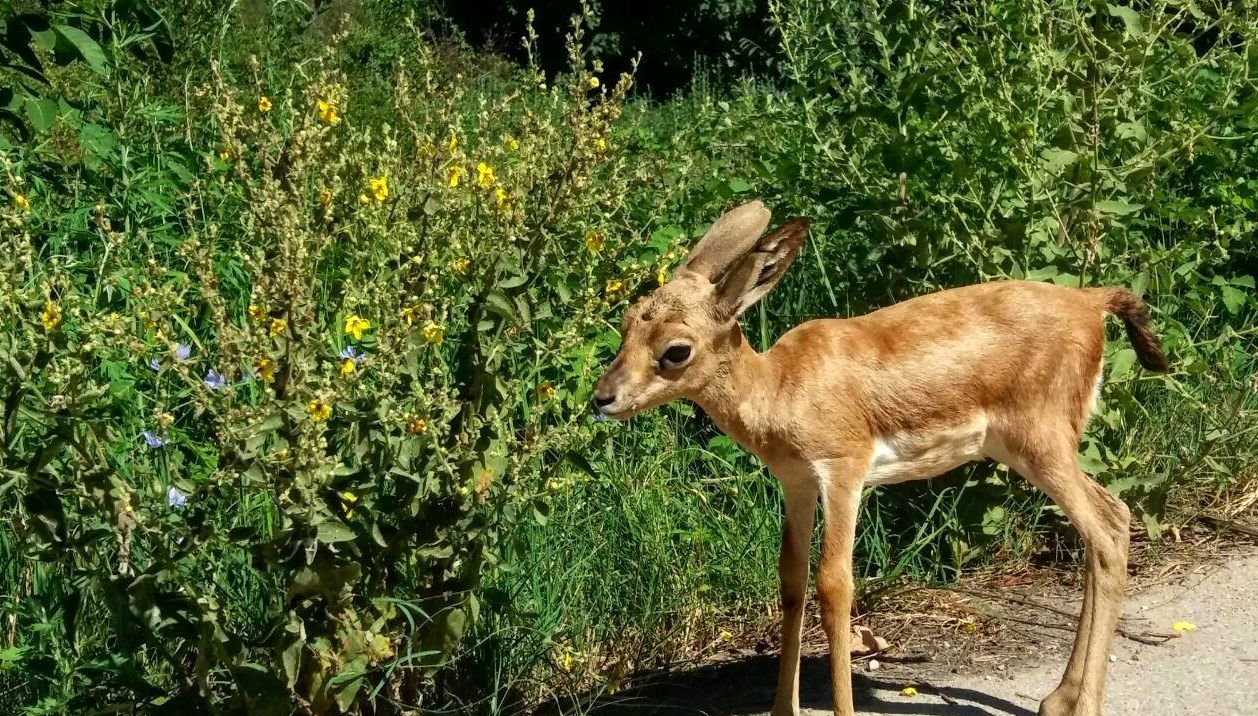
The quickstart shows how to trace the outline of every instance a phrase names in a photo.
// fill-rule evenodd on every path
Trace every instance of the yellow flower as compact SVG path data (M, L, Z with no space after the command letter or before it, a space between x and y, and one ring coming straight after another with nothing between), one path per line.
M371 202L371 198L365 193L360 193L358 196L358 202L365 205Z
M25 213L29 213L31 209L30 203L27 197L21 194L15 194L12 199L12 203L16 208Z
M330 189L324 188L320 190L318 200L320 207L326 210L331 206L333 199L333 195Z
M907 686L902 689L901 694L907 697L912 697L916 696L918 692L915 687L911 686Z
M314 399L309 402L307 406L308 411L312 419L316 421L325 421L331 417L332 413L331 407L326 403L319 399Z
M260 112L265 113L270 111L273 106L271 100L264 95L259 97L257 105Z
M261 320L266 315L266 311L260 306L255 304L251 304L248 309L248 314L251 319L256 320Z
M428 426L425 420L420 418L416 418L408 423L407 429L410 434L415 435L426 432Z
M461 276L467 276L470 270L470 260L463 258L452 261L451 266L452 270L457 274Z
M554 397L556 393L556 389L550 381L544 381L537 386L537 395L543 400L548 400Z
M401 314L407 325L411 326L418 320L420 313L419 307L409 306L404 308L403 307Z
M624 286L622 281L615 279L607 281L604 291L608 294L612 294L621 291Z
M269 334L273 338L284 332L286 328L286 323L283 319L273 318L270 323Z
M606 140L600 137L595 141L595 147L598 152L603 152L606 148Z
M728 630L722 629L718 635L719 640L728 640L732 638L733 634Z
M451 153L455 152L459 146L459 141L456 135L452 134L449 138L447 143L448 151Z
M62 311L55 303L47 302L41 316L41 322L46 331L52 331L58 327L62 321Z
M452 188L458 187L462 176L465 172L460 166L451 166L447 171L447 178L448 186Z
M605 244L605 240L601 232L594 230L590 230L586 235L584 239L585 246L589 251L597 253L603 249Z
M444 336L444 332L442 328L434 322L428 321L422 329L422 334L425 340L431 344L438 345L442 342Z
M600 81L596 76L592 76L587 79L586 84L587 89L591 90L596 89L600 86Z
M219 156L222 161L226 161L231 158L232 154L230 147L225 147L219 152Z
M377 202L383 202L389 197L389 190L386 176L381 176L370 179L369 186L371 194Z
M1193 631L1197 629L1196 625L1190 622L1184 621L1176 621L1172 626L1172 630L1176 632L1180 632Z
M328 126L332 126L340 122L339 108L333 102L320 98L317 102L317 111L320 122Z
M657 272L657 281L659 286L665 285L668 281L668 272L666 267L660 267Z
M563 487L563 482L557 479L553 479L548 481L547 486L548 490L553 491L551 492L557 491Z
M169 413L163 412L158 417L158 422L161 427L168 428L173 424L175 420L174 416Z
M511 136L506 136L503 143L506 150L512 152L516 151L519 147L519 143L517 139Z
M476 168L477 174L477 183L482 188L489 188L495 183L495 177L493 169L483 162L479 162Z
M389 638L383 635L378 634L371 638L369 649L369 656L376 662L392 657L394 652Z
M273 382L276 365L272 359L264 357L258 360L255 364L256 371L261 379L265 382Z
M501 187L496 187L494 194L496 209L502 214L507 213L510 209L509 194Z
M569 651L566 651L563 656L561 662L564 671L571 672L575 664L575 659L573 653Z
M351 358L346 358L342 360L340 372L342 377L347 377L356 371L356 362Z
M371 323L367 320L355 314L351 314L345 318L344 332L348 335L352 336L355 340L360 340L365 332L371 328Z
M354 514L353 504L358 501L358 496L354 493L350 491L345 491L338 494L340 497L346 510L346 518L352 518Z

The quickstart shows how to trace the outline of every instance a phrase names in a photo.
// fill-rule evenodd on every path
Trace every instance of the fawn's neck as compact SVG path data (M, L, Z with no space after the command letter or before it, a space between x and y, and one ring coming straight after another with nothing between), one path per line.
M764 452L773 440L775 403L778 399L776 368L768 355L759 353L748 344L739 327L732 328L727 351L727 359L703 388L691 397L717 425L724 432L746 449L765 459Z

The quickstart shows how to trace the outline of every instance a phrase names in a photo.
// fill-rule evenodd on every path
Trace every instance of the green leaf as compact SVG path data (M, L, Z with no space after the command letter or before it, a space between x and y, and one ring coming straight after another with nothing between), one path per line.
M497 290L493 290L486 296L486 307L492 312L509 321L513 321L518 317L515 308L510 300L501 292Z
M76 49L78 55L98 74L105 75L107 70L106 57L100 45L83 31L74 27L63 25L57 25L54 29L62 38Z
M1130 348L1123 348L1115 352L1111 362L1109 381L1116 382L1126 379L1131 375L1136 359L1136 355L1134 350Z
M1101 457L1100 450L1095 442L1088 442L1086 446L1079 456L1079 467L1086 473L1090 475L1097 475L1107 470L1108 466Z
M1247 297L1245 293L1238 289L1230 285L1224 285L1220 289L1223 302L1229 312L1233 315L1239 314L1244 307L1247 301Z
M1128 215L1140 210L1144 205L1132 204L1123 201L1115 200L1103 200L1096 202L1096 209L1105 213L1119 215Z
M355 534L350 528L339 521L335 520L329 520L318 525L316 530L319 541L329 544L350 541L355 538Z
M1109 4L1107 7L1108 13L1112 16L1120 18L1124 24L1126 34L1132 37L1141 37L1144 33L1142 18L1139 12L1129 7L1121 5Z
M28 97L26 101L26 114L33 127L39 132L46 132L51 128L57 117L57 103L51 100Z
M1079 155L1073 151L1054 147L1043 150L1040 155L1044 162L1045 169L1054 173L1058 172L1076 161Z

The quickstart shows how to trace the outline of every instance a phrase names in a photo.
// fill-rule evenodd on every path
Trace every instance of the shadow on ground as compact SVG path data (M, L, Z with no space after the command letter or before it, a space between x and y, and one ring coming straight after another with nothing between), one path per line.
M767 713L772 704L777 676L777 658L771 654L741 660L711 664L691 670L661 674L643 679L634 687L600 699L589 706L590 712L602 716L653 716L660 715L748 716ZM911 702L898 697L904 683L853 673L853 685L857 710L885 714L910 714L924 716L1035 716L1034 712L1004 699L971 689L940 687L933 689L920 688L921 694ZM823 657L804 657L801 670L801 708L832 712L827 659ZM956 703L939 703L943 699Z

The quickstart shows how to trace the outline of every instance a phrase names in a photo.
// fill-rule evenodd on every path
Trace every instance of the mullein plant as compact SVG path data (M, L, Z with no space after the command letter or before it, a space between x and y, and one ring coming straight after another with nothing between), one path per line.
M480 94L422 45L396 76L393 122L358 127L347 82L333 70L336 44L303 85L269 86L260 67L248 88L223 79L194 96L213 129L198 125L205 164L185 201L187 234L177 253L114 267L106 291L50 260L31 262L31 216L40 210L11 162L3 165L11 199L3 210L0 285L1 388L10 396L0 436L10 443L0 466L45 512L21 512L27 544L97 585L125 632L130 656L155 671L157 687L189 699L236 703L256 712L345 713L372 699L377 710L415 704L476 616L480 578L508 555L518 530L560 475L584 464L577 456L596 431L586 409L594 367L608 356L611 313L637 287L666 269L625 226L628 200L646 194L665 168L617 152L618 124L631 77L606 80L581 58L579 24L570 43L571 71L552 85L536 70L521 71L513 91ZM93 220L109 245L141 247L102 210ZM68 537L84 518L103 540ZM42 447L24 437L38 428L52 440ZM258 604L232 603L244 585ZM38 403L44 419L23 425Z

